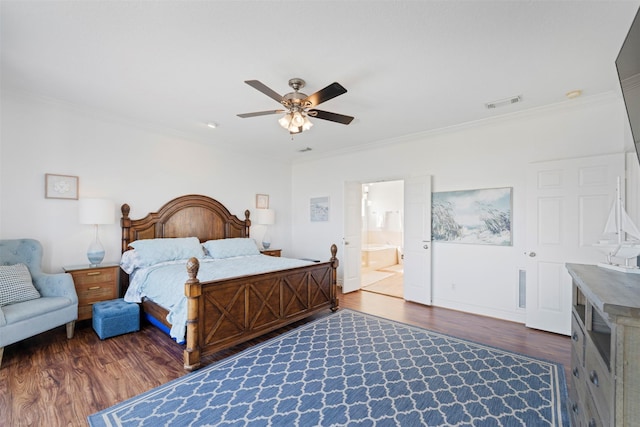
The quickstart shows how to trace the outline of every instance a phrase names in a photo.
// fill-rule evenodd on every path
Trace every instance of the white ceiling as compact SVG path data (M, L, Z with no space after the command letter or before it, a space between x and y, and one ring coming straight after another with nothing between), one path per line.
M565 92L581 88L584 98L619 90L614 62L640 1L154 1L0 1L2 88L14 87L191 139L295 161L495 116L567 101ZM280 108L276 102L243 82L255 78L282 95L290 91L286 81L299 76L308 82L303 92L310 94L337 80L349 91L318 108L356 117L349 126L316 119L312 129L293 138L277 124L278 115L240 119L236 114ZM521 94L522 103L487 111L484 103ZM219 124L216 130L206 127L207 121ZM300 153L307 146L314 151Z

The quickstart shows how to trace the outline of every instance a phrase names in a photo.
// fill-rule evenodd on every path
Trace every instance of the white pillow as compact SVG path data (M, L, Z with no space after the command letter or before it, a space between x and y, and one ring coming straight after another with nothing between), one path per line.
M135 255L138 259L139 264L138 267L144 267L167 261L181 260L193 257L200 258L204 257L204 252L199 240L196 236L186 238L166 238L137 240L128 245L135 249Z
M4 266L0 266L0 307L11 304L30 300L40 298L40 294L33 284L29 270L25 264L19 264Z
M123 253L121 257L120 264L122 270L128 274L131 274L137 268L141 268L141 262L139 258L135 249L130 249Z
M218 259L240 256L255 255L261 254L254 239L248 238L231 238L225 239L209 240L203 244L208 256Z

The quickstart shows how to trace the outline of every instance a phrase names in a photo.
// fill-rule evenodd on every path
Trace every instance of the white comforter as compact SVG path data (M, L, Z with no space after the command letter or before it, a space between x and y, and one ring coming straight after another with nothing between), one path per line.
M186 298L184 294L184 285L188 278L185 260L160 263L149 267L136 270L130 277L130 284L125 296L125 301L140 303L144 296L170 311L166 320L172 325L170 336L179 342L183 342L186 330L187 310ZM311 262L298 259L275 257L260 254L221 259L204 258L199 260L200 264L198 279L202 282L213 280L267 272L309 265Z

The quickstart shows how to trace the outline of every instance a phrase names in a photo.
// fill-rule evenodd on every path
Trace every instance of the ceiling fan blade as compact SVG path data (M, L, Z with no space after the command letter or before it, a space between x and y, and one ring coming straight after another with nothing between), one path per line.
M279 103L283 100L282 96L265 85L257 80L248 80L244 82L249 85L268 96L273 99Z
M310 102L310 106L313 107L334 98L347 92L347 90L337 82L335 82L307 97L305 100L306 101Z
M269 111L264 111L249 113L238 114L236 115L242 118L247 118L265 115L268 115L282 113L286 112L286 110L267 110Z
M353 117L335 113L319 110L313 109L308 111L309 115L316 118L326 120L343 124L348 125L355 118Z

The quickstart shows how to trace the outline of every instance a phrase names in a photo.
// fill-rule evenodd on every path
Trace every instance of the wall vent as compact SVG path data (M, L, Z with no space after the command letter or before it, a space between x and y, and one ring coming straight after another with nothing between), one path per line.
M518 308L526 308L526 270L519 269L518 296Z

